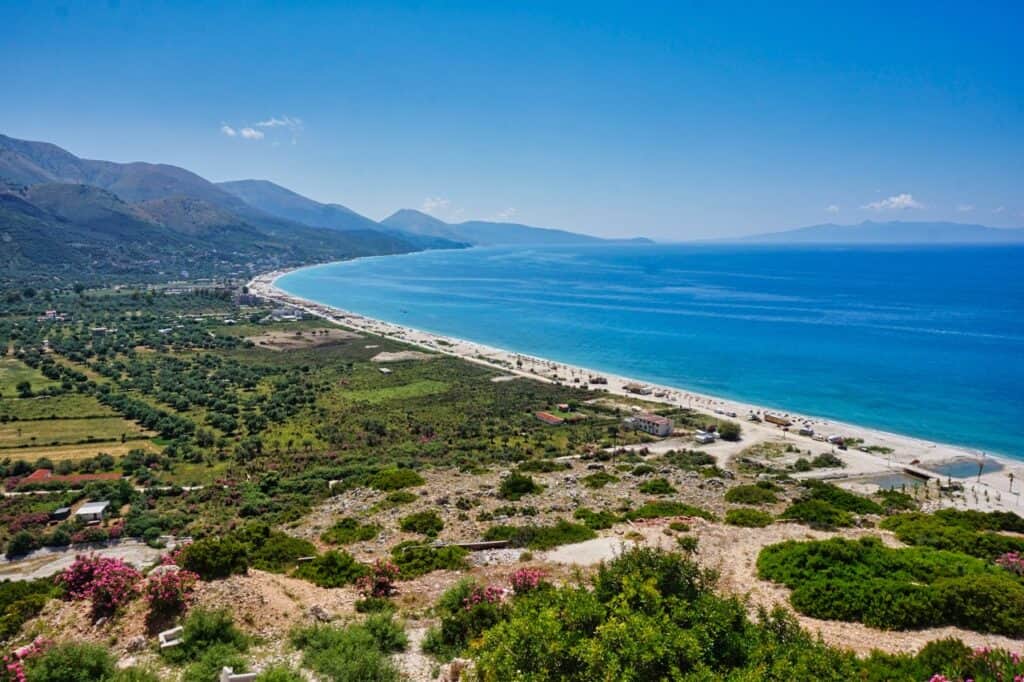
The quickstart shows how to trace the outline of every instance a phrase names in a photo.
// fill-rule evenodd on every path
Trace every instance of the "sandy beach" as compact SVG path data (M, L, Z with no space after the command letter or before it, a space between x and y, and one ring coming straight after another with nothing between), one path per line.
M527 355L383 321L288 294L276 286L277 279L291 271L283 270L258 275L248 284L251 293L303 311L349 329L397 340L433 352L451 355L504 372L508 378L523 377L539 381L556 382L657 403L687 408L718 417L734 419L742 424L743 440L737 443L719 441L699 447L718 458L721 465L755 444L768 443L800 451L805 457L832 452L845 462L843 468L817 469L800 476L827 478L852 489L875 490L878 477L906 480L909 487L929 476L928 487L936 491L925 507L952 506L960 508L1013 511L1024 514L1021 492L1024 462L988 454L970 448L934 442L824 418L776 410L669 386L660 385ZM967 462L963 468L971 474L953 478L935 468L954 462ZM680 437L654 444L662 448L697 447L690 438ZM862 441L856 446L842 451L826 440L833 436ZM793 422L787 430L763 420L768 413ZM939 484L960 483L963 489L938 495ZM804 428L813 430L813 436L798 434ZM984 464L979 477L975 463ZM599 376L605 383L593 383ZM636 393L640 385L644 394ZM876 452L864 451L869 446Z

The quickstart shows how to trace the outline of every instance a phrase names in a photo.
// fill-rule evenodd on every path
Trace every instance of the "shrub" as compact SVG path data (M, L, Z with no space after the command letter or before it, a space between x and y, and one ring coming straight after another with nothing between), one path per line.
M751 505L772 504L779 500L771 488L765 487L758 485L740 485L729 489L725 494L725 501L737 504L747 504Z
M652 474L657 470L653 466L646 464L639 464L632 469L631 473L635 476L642 476Z
M845 463L837 456L831 453L821 453L811 460L810 464L812 468L834 468L845 467Z
M639 508L626 513L626 518L632 520L638 519L680 516L698 517L710 520L715 520L714 514L701 508L674 501L660 500L648 502Z
M316 557L312 560L300 564L294 573L295 576L309 581L320 587L334 588L352 584L368 573L369 569L364 565L358 562L348 552L338 551L328 551Z
M25 622L35 617L46 603L59 592L52 578L42 578L32 581L12 581L6 580L0 583L0 641L5 641L17 634Z
M235 627L231 616L225 611L215 611L203 609L195 609L190 612L183 625L182 642L179 646L159 650L162 657L174 662L198 661L208 650L217 648L222 655L226 651L237 653L246 651L249 643L247 637Z
M224 667L230 667L236 672L243 672L246 668L246 662L237 649L229 645L221 644L215 644L201 652L196 659L187 665L181 677L182 682L208 682L219 679L220 673Z
M300 673L282 665L278 665L265 670L257 676L255 682L304 682L305 678Z
M717 429L719 436L722 440L735 442L741 440L742 429L739 423L730 421L723 421L718 424Z
M528 568L523 568L515 571L510 577L510 583L515 594L520 595L538 589L541 585L546 572L540 569Z
M574 512L574 518L582 522L588 528L592 530L600 530L609 528L620 520L619 516L606 510L596 511L581 507Z
M639 487L640 493L655 495L667 495L675 493L676 489L664 478L656 478L642 483Z
M145 596L152 613L166 616L182 612L191 601L198 578L195 573L185 570L170 570L166 568L162 568L148 575L145 586Z
M393 653L406 650L408 638L403 627L394 621L391 612L373 614L367 617L362 626L372 635L376 642L379 650L384 653Z
M742 509L731 509L726 512L725 521L728 524L743 527L765 527L773 523L774 519L772 515L766 512L755 509L744 508Z
M299 558L316 555L316 547L309 541L293 537L278 531L272 531L255 546L250 545L249 558L252 566L259 569L274 572L282 572L296 564Z
M372 604L372 600L384 600L397 592L394 583L398 577L400 570L394 563L378 559L374 563L368 573L361 577L358 582L359 590L368 606Z
M392 557L395 564L399 569L400 576L404 579L410 579L437 570L460 570L466 567L466 557L468 553L465 549L455 546L434 547L429 545L425 545L412 541L397 544L392 550Z
M987 519L983 516L969 515L953 510L942 510L933 514L909 513L892 516L882 521L881 527L893 531L903 543L961 552L979 557L993 560L1009 552L1024 552L1024 539L1001 534L992 528L1004 525L1003 521Z
M585 541L596 537L596 533L585 525L575 524L563 519L550 526L525 525L521 526L501 525L491 527L484 533L484 539L489 541L500 540L508 540L513 547L526 547L536 550L548 549L560 545Z
M582 484L587 487L593 489L599 489L605 487L607 484L619 481L618 477L603 471L599 471L586 476L580 479Z
M433 511L422 511L403 517L400 521L399 525L401 530L405 532L409 532L420 533L432 537L436 536L444 527L444 523L438 514Z
M519 464L518 467L521 471L541 473L549 473L566 469L566 465L552 460L540 459L533 459Z
M957 625L979 631L1017 636L1024 631L1024 622L1017 616L1024 607L1024 586L1015 578L981 560L963 554L920 547L901 549L886 548L877 538L865 538L855 542L839 539L815 542L787 542L764 548L758 559L758 573L763 578L783 583L794 590L790 599L797 610L812 617L861 622L875 627L894 629Z
M703 467L707 467L716 465L716 461L714 457L705 452L692 450L685 450L683 451L671 451L666 453L663 457L667 462L681 469L688 470L695 470Z
M40 544L38 539L38 535L27 530L21 530L13 535L7 544L6 551L7 558L10 558L24 555L39 548Z
M483 631L499 622L505 616L506 608L500 597L500 591L485 589L472 579L467 578L458 582L441 596L435 609L441 620L439 627L429 632L423 643L423 650L442 660L447 660L464 652L471 639L478 637Z
M320 536L322 541L332 544L345 545L357 542L373 540L380 533L380 527L372 524L362 524L355 518L347 517L338 521Z
M247 547L235 538L229 536L221 538L206 538L187 545L181 552L179 563L182 567L195 573L205 580L211 580L225 578L235 574L243 574L247 572L249 564Z
M377 613L385 611L390 611L394 610L394 605L387 598L369 596L356 600L354 607L357 613Z
M91 602L94 616L109 615L130 601L137 593L141 575L137 570L120 559L101 557L97 555L78 555L72 565L57 576L56 580L59 585L63 586L68 597L74 600L87 600Z
M835 507L824 500L810 499L792 503L788 508L783 511L781 518L798 521L812 527L826 530L838 527L845 527L853 525L853 519L852 515Z
M372 478L370 482L370 486L378 490L385 491L391 491L409 487L413 487L422 485L426 482L418 473L410 469L400 468L388 468L377 472Z
M501 480L499 488L499 497L513 501L517 501L526 495L535 493L540 491L541 487L530 477L517 472L513 472Z
M410 492L402 490L389 493L385 498L383 506L388 507L393 507L411 503L417 500L418 496Z
M293 645L303 650L303 665L317 673L324 679L369 682L398 682L400 675L394 664L381 650L378 640L366 627L357 624L342 628L319 626L297 630L292 637Z
M113 676L115 669L114 659L105 647L94 644L72 642L59 644L49 648L36 657L30 658L25 666L27 680L45 682L94 682L107 679Z
M834 485L818 481L807 481L802 484L807 490L806 499L823 501L840 510L856 514L881 514L885 511L879 504L868 498L845 490Z

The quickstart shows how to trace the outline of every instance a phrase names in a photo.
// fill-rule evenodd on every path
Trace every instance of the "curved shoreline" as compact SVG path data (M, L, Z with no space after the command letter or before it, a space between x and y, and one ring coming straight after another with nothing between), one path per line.
M841 476L846 479L901 472L905 468L937 476L931 467L963 459L996 461L1000 466L998 470L984 473L979 478L958 479L986 496L1001 498L971 505L975 508L1009 510L1024 513L1021 489L1024 482L1024 462L1002 455L992 455L968 447L941 443L830 419L760 406L742 401L722 398L676 387L638 380L594 369L568 364L374 318L291 294L277 286L277 280L286 274L324 264L311 265L259 274L248 284L251 293L297 308L335 324L399 341L434 352L450 355L499 370L513 376L549 382L557 382L694 410L716 417L731 417L742 423L744 431L764 437L778 437L782 431L766 422L757 423L746 420L751 413L785 415L796 427L805 424L813 427L816 434L860 438L867 444L892 448L894 453L884 456L851 449L842 455L847 464ZM651 389L650 395L637 395L623 388L628 384L640 384ZM603 376L608 382L594 387L583 380L592 376ZM790 437L801 444L812 440L792 433ZM1011 494L1009 472L1017 479Z

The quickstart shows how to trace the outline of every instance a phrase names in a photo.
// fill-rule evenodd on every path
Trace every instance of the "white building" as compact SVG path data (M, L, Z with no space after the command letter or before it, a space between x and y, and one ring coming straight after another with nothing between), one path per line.
M86 522L98 522L103 520L106 511L110 504L110 501L94 501L83 504L75 513L75 517Z
M633 416L633 423L635 428L653 435L662 437L671 435L674 427L672 420L666 417L650 413L641 413Z

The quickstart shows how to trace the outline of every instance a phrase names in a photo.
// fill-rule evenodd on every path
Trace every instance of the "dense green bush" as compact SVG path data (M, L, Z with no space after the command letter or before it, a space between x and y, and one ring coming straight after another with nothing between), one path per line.
M388 656L389 651L383 650L380 641L370 629L359 623L345 627L317 626L296 631L292 637L292 644L303 651L302 661L304 666L312 670L324 679L343 681L378 682L398 682L402 676Z
M776 503L778 499L774 491L775 487L769 483L759 483L754 485L742 485L736 486L727 490L724 497L727 502L738 504L760 505Z
M532 477L517 472L513 472L502 479L499 488L499 497L512 501L516 501L526 495L538 492L542 489L540 485L535 482Z
M392 557L395 564L400 570L400 576L404 579L410 579L437 570L460 570L466 568L466 557L468 553L465 549L455 546L436 547L412 541L408 541L399 544L392 548Z
M437 512L433 511L421 511L409 515L402 518L399 523L400 529L405 532L410 532L423 534L432 537L436 536L443 528L444 524Z
M583 507L575 510L573 517L592 530L601 530L609 528L616 523L620 522L621 518L616 514L606 510L596 511Z
M541 473L549 473L567 469L566 464L546 459L532 459L518 464L519 471Z
M548 526L528 525L519 526L505 525L492 526L484 533L484 539L489 541L500 540L508 540L513 547L525 547L537 550L549 549L561 545L585 541L596 537L596 533L590 528L584 525L574 523L561 519L553 525Z
M679 516L701 517L710 520L715 520L714 514L707 510L676 501L659 500L648 502L636 509L627 512L625 516L630 520Z
M765 527L773 523L774 517L768 513L757 509L743 508L738 509L731 509L726 512L725 521L727 524L744 527Z
M806 493L803 499L824 501L837 509L859 515L884 513L884 509L876 502L866 497L845 490L829 483L811 480L803 483Z
M739 441L742 433L742 429L739 423L730 421L723 421L718 424L718 433L721 439L725 441Z
M294 576L307 580L321 587L330 588L336 588L355 583L361 577L367 574L369 569L364 565L358 562L349 554L343 551L328 551L307 562L301 563L294 572Z
M320 536L322 541L332 544L345 545L365 541L373 540L380 533L380 527L373 524L363 524L354 518L348 517L340 520L333 525Z
M580 482L585 486L592 489L600 489L613 482L617 482L619 478L604 471L598 471L580 479Z
M253 567L259 569L274 572L282 572L295 565L299 558L316 555L316 547L309 541L293 537L278 531L272 531L255 547L250 546L250 560Z
M36 616L46 603L58 593L58 589L52 579L44 578L31 581L14 581L6 580L0 583L0 641L6 641L18 633L25 622Z
M235 574L244 574L248 570L249 564L248 547L234 537L228 536L221 538L207 538L196 541L188 545L182 551L178 563L184 568L194 572L205 580L225 578Z
M994 632L1011 636L1024 635L1024 622L1018 617L1024 607L1024 586L1016 577L981 560L964 554L922 547L899 549L887 548L876 537L852 541L837 538L818 542L787 542L767 547L760 554L757 565L760 577L787 585L793 590L791 601L798 611L817 618L861 622L875 627L895 629L956 625L983 632Z
M409 487L413 487L425 484L425 481L418 473L410 469L400 468L389 468L380 470L370 479L370 486L378 490L385 491L391 491Z
M282 665L278 665L266 669L258 675L255 682L305 682L305 678L298 672Z
M638 487L641 493L653 495L667 495L675 493L676 489L664 478L656 478L643 483Z
M29 659L26 669L27 680L45 682L92 682L108 680L115 674L115 661L107 648L96 644L68 642L56 645L48 649L37 657Z
M209 650L216 649L220 657L226 650L237 654L247 650L249 643L248 638L234 626L232 617L225 611L214 611L203 609L192 609L183 625L182 642L179 646L160 649L161 656L170 661L178 663L199 661Z
M1008 552L1024 552L1024 538L1004 535L997 531L1019 527L1019 523L999 517L989 517L980 512L967 513L954 510L941 510L933 514L913 513L895 515L883 520L880 527L893 531L903 543L956 551L992 560Z
M828 530L838 527L847 527L853 525L854 517L849 513L835 507L826 501L818 499L806 499L793 503L782 512L781 518L800 522L815 528Z
M439 626L430 630L424 638L423 650L441 660L447 660L464 653L471 640L502 620L506 612L506 606L498 599L483 598L486 594L483 587L470 578L465 578L443 593L434 610L441 621Z

